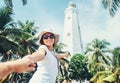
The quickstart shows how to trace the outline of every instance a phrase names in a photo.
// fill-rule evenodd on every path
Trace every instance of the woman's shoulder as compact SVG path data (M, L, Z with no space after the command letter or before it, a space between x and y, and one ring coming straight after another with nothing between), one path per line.
M47 50L48 49L47 46L43 45L42 45L38 48L41 49L41 48Z
M40 45L40 47L44 47L47 48L47 46L45 45Z

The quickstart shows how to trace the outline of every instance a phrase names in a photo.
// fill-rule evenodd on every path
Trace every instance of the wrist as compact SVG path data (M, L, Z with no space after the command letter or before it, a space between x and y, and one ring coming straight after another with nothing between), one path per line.
M10 71L11 69L11 74L13 72L17 72L18 74L19 68L20 65L18 65L22 62L19 60L15 60L17 61L13 61L9 62L9 66L8 64Z
M14 67L12 62L10 61L6 61L8 62L3 62L3 64L2 68L3 66L2 71L3 75L4 73L3 77L8 75L13 72L14 72L14 68L12 67Z

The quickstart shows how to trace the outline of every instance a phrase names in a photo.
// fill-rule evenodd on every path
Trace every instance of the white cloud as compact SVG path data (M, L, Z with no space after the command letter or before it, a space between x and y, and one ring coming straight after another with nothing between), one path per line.
M107 39L108 37L109 39L113 44L115 46L120 46L120 14L119 16L120 12L120 8L116 13L115 17L110 18L107 23L107 33L110 35L107 35Z
M80 22L82 37L84 46L87 44L85 43L90 43L93 39L97 38L102 40L105 39L109 42L110 42L112 47L120 46L120 32L119 34L120 28L120 11L118 11L114 18L111 18L107 12L104 8L101 8L102 3L100 1L96 0L97 1L93 1L94 6L90 8L86 9L88 8L84 6L85 11L83 10L82 12L85 12L87 10L87 14L82 15L84 16L80 15ZM79 7L81 8L83 7ZM79 9L81 10L83 9ZM81 14L83 13L79 13Z

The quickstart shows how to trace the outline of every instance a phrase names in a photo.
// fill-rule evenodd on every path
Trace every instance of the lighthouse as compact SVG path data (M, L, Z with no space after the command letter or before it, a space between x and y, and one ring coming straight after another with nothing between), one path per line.
M79 23L78 10L76 7L76 4L73 2L69 2L68 6L65 10L64 15L65 13L64 24L63 38L62 41L64 45L65 43L65 47L62 49L65 51L69 51L71 55L73 55L78 53L80 53L78 54L83 53L83 47L81 35L80 27Z

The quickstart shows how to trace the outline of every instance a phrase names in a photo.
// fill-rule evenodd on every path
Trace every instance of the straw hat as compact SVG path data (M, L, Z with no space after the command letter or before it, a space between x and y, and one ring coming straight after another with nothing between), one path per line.
M41 41L42 36L46 33L50 33L54 34L55 38L55 43L57 43L59 39L59 34L54 33L52 29L45 29L39 34L38 38L39 38L37 42L36 43L37 45L41 45L40 41Z

